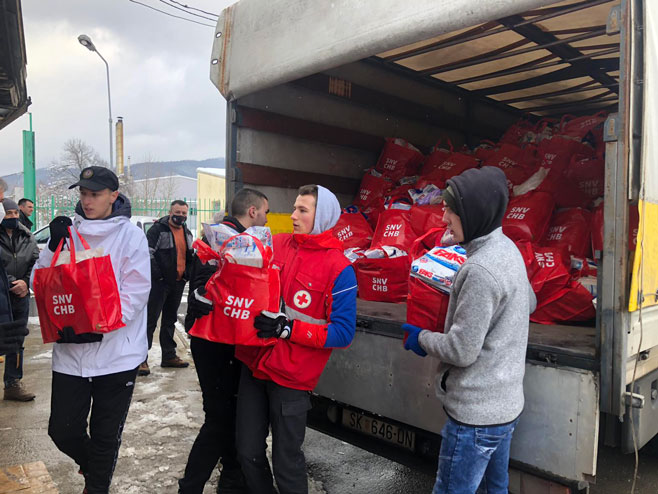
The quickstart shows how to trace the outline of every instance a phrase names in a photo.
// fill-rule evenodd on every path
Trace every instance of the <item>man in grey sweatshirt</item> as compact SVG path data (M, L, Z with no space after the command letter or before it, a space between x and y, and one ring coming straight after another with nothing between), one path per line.
M501 225L508 201L507 181L502 171L494 166L468 170L449 180L444 196L445 209L444 218L454 237L467 251L468 259L457 272L451 292L444 333L435 333L407 324L402 327L409 333L405 348L421 356L432 355L440 360L436 391L449 418L443 430L437 478L433 494L474 494L481 483L488 494L507 494L509 451L513 432L524 405L523 382L530 313L535 310L536 300L529 284L523 259L514 243L503 234Z

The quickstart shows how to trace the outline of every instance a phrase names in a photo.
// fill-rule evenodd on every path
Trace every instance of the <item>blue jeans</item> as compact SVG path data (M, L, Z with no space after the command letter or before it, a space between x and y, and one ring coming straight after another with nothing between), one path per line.
M508 468L511 438L518 419L509 424L497 426L478 427L461 425L449 418L441 433L442 439L440 450L436 483L432 494L475 494L476 492L484 494L508 494Z

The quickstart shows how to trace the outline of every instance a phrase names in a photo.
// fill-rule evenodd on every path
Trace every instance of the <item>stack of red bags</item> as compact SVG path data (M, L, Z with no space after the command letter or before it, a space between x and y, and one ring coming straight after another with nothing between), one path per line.
M448 179L470 168L489 165L501 168L507 177L510 190L510 202L503 226L506 234L515 241L525 258L530 279L538 298L539 306L532 320L548 323L584 320L594 318L592 268L584 275L581 266L593 266L592 258L602 251L603 231L604 149L602 130L606 115L601 113L580 118L566 115L560 120L545 119L537 123L521 120L509 128L497 143L485 141L472 152L465 148L456 151L448 139L443 146L440 141L427 157L404 139L387 139L376 165L366 172L352 206L345 211L335 230L336 236L344 241L348 257L355 262L361 298L389 302L431 299L416 282L408 279L409 266L413 258L413 242L431 230L442 226L442 207L422 203L418 196L440 194ZM631 229L637 230L637 209L631 208Z

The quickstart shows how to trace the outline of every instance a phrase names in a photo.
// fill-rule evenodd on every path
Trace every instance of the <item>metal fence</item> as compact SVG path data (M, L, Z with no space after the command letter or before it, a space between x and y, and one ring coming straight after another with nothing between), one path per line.
M49 224L51 220L58 216L73 216L78 199L73 199L65 197L49 196L51 197L37 197L35 204L35 211L33 215L33 221L37 230ZM220 200L204 199L200 200L181 198L189 204L188 221L188 227L195 233L201 222L212 222L215 214L224 214L225 207ZM158 218L167 215L173 199L145 199L136 198L131 199L132 215Z

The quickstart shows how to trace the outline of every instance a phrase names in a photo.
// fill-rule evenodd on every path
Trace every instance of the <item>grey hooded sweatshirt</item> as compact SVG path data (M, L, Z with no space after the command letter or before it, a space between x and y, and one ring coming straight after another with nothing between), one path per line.
M529 283L522 256L512 241L503 234L501 224L507 201L507 186L504 174L497 168L486 167L481 169L470 170L450 180L451 190L457 202L457 212L464 227L465 241L462 245L467 250L468 258L456 275L450 297L445 326L445 334L422 331L419 336L419 345L430 355L441 360L436 383L436 391L449 417L461 423L474 426L506 424L514 420L521 414L524 405L523 382L530 313L535 310L536 300Z

